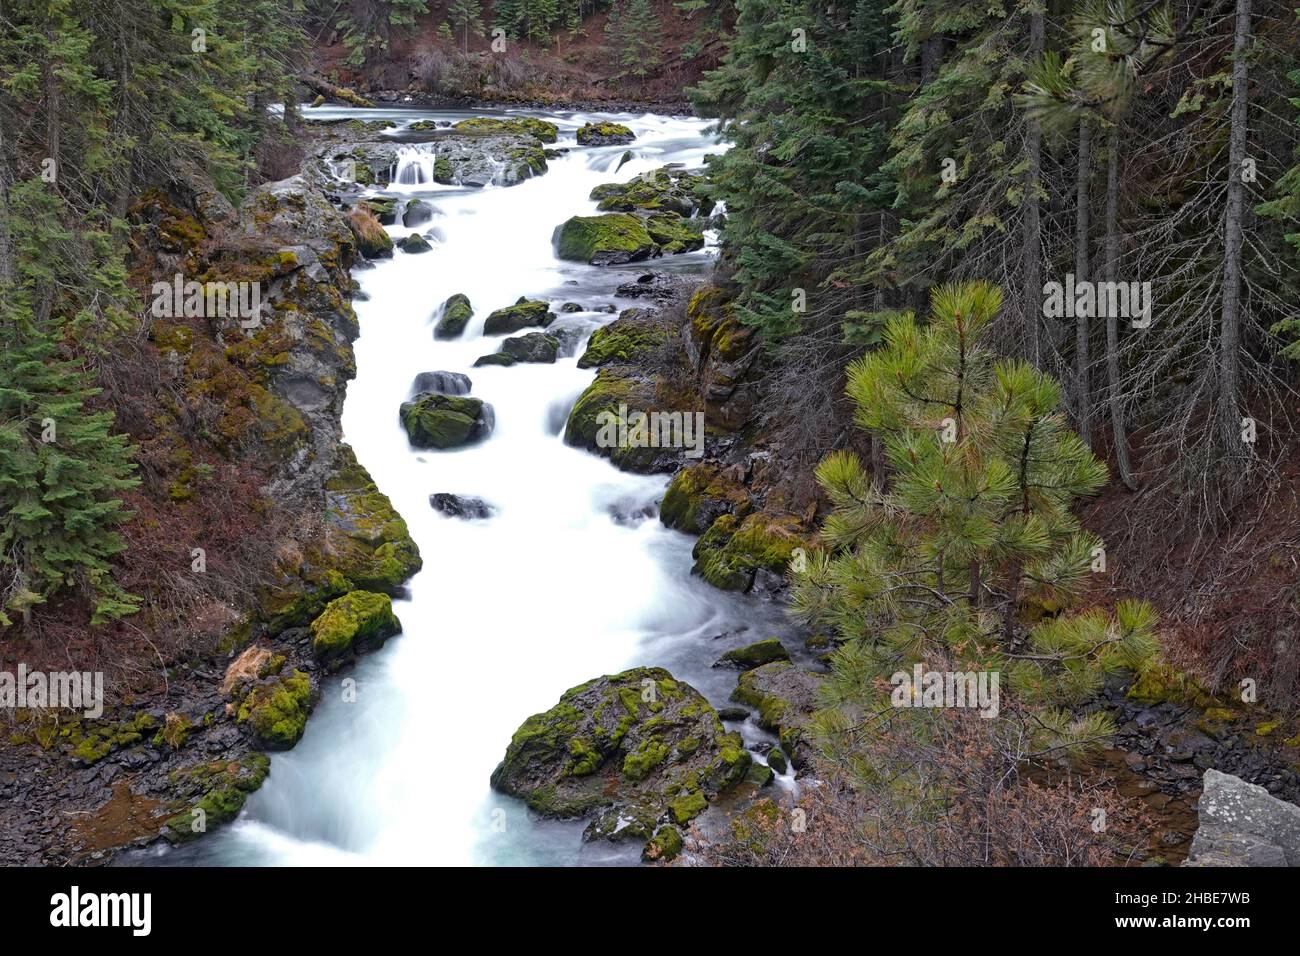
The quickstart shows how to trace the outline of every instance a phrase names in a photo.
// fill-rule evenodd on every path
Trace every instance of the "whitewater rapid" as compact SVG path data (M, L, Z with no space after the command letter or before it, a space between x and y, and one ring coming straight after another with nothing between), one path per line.
M621 473L596 455L564 445L560 433L565 414L595 373L575 366L582 347L551 365L473 368L474 359L497 350L503 337L482 337L485 316L523 296L582 304L588 311L559 318L589 330L616 318L597 307L635 305L612 291L647 268L601 269L555 259L552 230L570 216L594 212L590 189L677 161L694 168L719 147L701 120L655 116L542 115L560 126L560 155L545 174L509 188L466 189L417 183L390 188L436 206L436 218L415 228L388 227L394 238L436 227L433 251L415 256L401 252L355 274L360 284L357 378L349 384L342 420L345 439L408 524L425 563L394 607L404 631L349 672L322 677L322 698L298 747L273 757L270 776L235 823L196 845L196 862L250 864L589 864L633 862L640 847L581 842L582 823L534 820L521 802L492 793L487 782L517 726L583 680L646 663L665 666L723 706L736 675L709 667L728 648L782 633L787 626L776 608L714 590L690 576L692 538L663 527L653 512L668 479ZM495 407L496 431L482 444L451 452L411 450L397 413L417 374L437 370L467 373L475 396ZM573 133L586 120L607 118L631 126L638 138L630 147L577 148ZM435 342L432 331L438 305L455 292L469 296L475 316L460 340ZM430 508L429 496L440 491L482 497L497 509L486 521L447 518ZM651 267L704 272L714 251L653 262ZM375 110L363 117L456 120L472 113ZM355 702L345 701L343 679L355 679ZM752 741L763 734L748 723L738 728ZM626 148L634 157L615 171Z

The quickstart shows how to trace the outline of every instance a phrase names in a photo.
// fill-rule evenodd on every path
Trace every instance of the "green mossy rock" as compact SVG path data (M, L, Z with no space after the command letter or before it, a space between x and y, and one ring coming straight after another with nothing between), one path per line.
M518 362L548 364L555 363L558 354L559 340L545 333L536 332L517 337L505 338L500 351Z
M681 852L684 846L684 839L682 833L675 825L664 825L659 828L643 848L642 855L642 860L646 862L669 862L677 857Z
M281 676L253 688L239 705L237 711L237 722L249 726L259 746L265 749L281 750L292 748L302 736L313 704L314 693L309 675L297 668L287 676Z
M585 448L606 457L620 469L640 473L655 471L663 455L663 449L650 447L620 446L616 443L606 447L599 442L605 413L617 416L622 406L626 406L629 420L639 412L652 411L654 404L654 385L624 366L600 368L594 381L579 397L566 423L564 442L572 446Z
M776 661L789 661L790 654L778 639L772 638L734 649L723 654L714 666L729 666L747 670Z
M517 364L517 359L511 355L503 352L499 352L481 356L473 363L473 367L488 367L492 366L509 367Z
M788 763L785 755L783 751L777 747L775 747L767 753L768 766L777 773L784 774L788 768Z
M565 260L585 262L595 265L621 264L647 259L658 250L641 217L627 213L610 213L597 216L574 216L556 229L553 240L557 256Z
M625 310L612 322L595 330L590 337L587 347L577 364L579 368L594 368L610 364L635 363L651 355L672 338L672 331L649 310L633 308Z
M487 317L484 327L484 335L510 334L527 328L546 327L557 317L549 311L549 303L541 300L530 300L522 296L514 305L495 310Z
M448 340L460 337L473 316L473 310L469 299L464 294L456 293L449 297L439 309L437 322L434 329L434 339Z
M590 198L598 203L598 210L628 212L639 211L672 213L684 217L695 215L707 216L713 210L714 202L703 194L704 176L689 173L677 167L662 167L651 172L642 174L625 183L600 184L591 191Z
M236 761L219 760L183 768L170 773L169 781L180 796L184 809L168 818L162 835L172 844L185 843L202 836L214 828L235 819L250 794L260 787L269 773L270 761L266 755L252 751ZM199 819L203 821L201 828L197 828Z
M316 656L325 659L335 659L352 652L370 649L401 630L401 625L393 612L391 598L386 594L363 591L353 591L330 602L322 613L311 625L313 651Z
M388 497L379 491L367 471L359 464L351 447L344 444L339 450L334 470L326 481L327 509L327 549L320 559L333 565L325 576L329 586L322 593L326 595L314 612L299 617L297 623L305 624L316 616L328 601L354 589L395 593L423 565L418 549L405 522L393 507Z
M494 789L525 799L532 809L547 816L569 818L608 808L588 831L594 836L611 836L618 827L609 823L620 818L635 822L646 836L655 821L685 822L703 811L716 794L743 779L752 761L738 734L727 733L713 708L699 693L661 668L636 668L620 674L598 678L567 691L554 708L529 718L514 735L503 760L490 777Z
M704 235L690 221L683 219L675 214L662 213L649 216L646 220L645 226L652 239L668 253L674 254L698 250L704 246Z
M396 245L405 253L412 254L418 254L430 252L432 247L429 242L417 233L413 233L401 239Z
M490 406L476 398L425 393L400 406L400 418L413 447L444 449L459 447L484 438L491 432L493 419Z
M804 544L801 522L794 516L776 516L764 513L753 513L741 520L734 514L726 514L716 519L696 544L692 553L696 560L692 570L714 586L724 590L747 591L753 586L756 572L766 570L778 575L784 575L795 548Z
M497 118L493 117L478 117L460 121L455 124L454 129L460 132L482 134L502 133L530 135L545 143L556 143L558 136L558 128L554 123L534 118L524 117Z
M731 514L744 519L752 510L752 501L745 486L725 473L716 463L704 462L680 469L669 483L660 507L660 520L668 527L698 535L705 533L714 522L723 515Z
M576 134L576 140L579 145L590 146L623 145L634 141L636 137L632 130L623 125L611 122L589 122L580 127Z

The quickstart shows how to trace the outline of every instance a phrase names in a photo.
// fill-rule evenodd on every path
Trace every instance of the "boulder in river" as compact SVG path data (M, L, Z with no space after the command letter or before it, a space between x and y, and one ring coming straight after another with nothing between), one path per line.
M413 381L411 392L412 396L422 393L436 393L455 396L466 395L470 392L472 385L470 378L463 373L444 371L432 371L418 374Z
M1272 796L1264 788L1210 768L1204 772L1202 793L1198 803L1199 825L1193 839L1186 865L1201 867L1234 866L1300 867L1300 807Z
M621 264L643 260L655 254L659 249L641 217L628 213L610 213L596 216L574 216L556 228L553 238L556 254L561 259L585 262L595 265Z
M555 337L545 333L533 332L522 336L506 338L503 342L500 351L511 356L520 362L550 364L556 361L559 342Z
M668 527L696 535L703 535L717 519L726 514L734 514L744 519L752 510L752 502L748 491L743 483L731 470L721 467L718 463L708 461L687 465L675 474L666 489L660 508L660 520Z
M439 309L434 332L435 339L449 340L460 337L474 313L469 299L463 293L456 293L449 297Z
M778 639L772 638L728 651L713 665L717 667L732 667L743 670L749 670L774 661L789 661L790 654Z
M501 133L532 136L544 143L556 143L558 138L558 126L548 121L530 117L513 117L477 117L460 121L455 124L454 129L459 132L480 134Z
M431 220L435 212L434 207L419 198L413 198L407 204L403 213L402 224L409 228L414 228Z
M811 748L805 737L807 727L817 706L817 693L824 679L822 675L803 669L788 661L775 661L747 671L741 675L731 699L757 710L759 726L778 734L781 748L796 768L803 769L811 759Z
M403 252L410 254L419 254L431 251L432 247L428 241L424 237L417 233L413 233L398 241L396 244Z
M485 320L484 335L510 334L531 327L545 327L555 320L555 314L549 311L549 302L521 297L514 305L495 310Z
M529 718L515 733L503 759L490 778L496 790L523 798L534 811L549 817L570 818L598 814L589 826L587 837L649 841L661 824L685 825L722 791L744 779L752 760L738 734L726 732L714 709L700 693L661 668L642 667L592 680L564 693L555 707Z
M652 313L643 309L625 309L616 320L598 328L591 334L586 350L577 363L579 368L593 368L616 363L641 363L657 349L663 347L672 334L672 330Z
M627 127L621 124L610 122L588 122L578 129L575 139L580 146L597 146L624 145L635 140L635 133Z
M429 497L430 504L433 509L450 517L472 520L485 519L493 515L493 507L481 498L445 493L435 493Z
M625 183L608 183L595 186L589 197L598 202L598 210L604 212L631 212L637 210L659 213L670 213L680 216L706 215L712 210L714 202L703 194L704 176L690 173L680 167L666 166L638 176Z
M494 425L494 416L491 406L477 398L424 393L401 405L400 419L414 447L445 449L466 445L486 437L490 434Z

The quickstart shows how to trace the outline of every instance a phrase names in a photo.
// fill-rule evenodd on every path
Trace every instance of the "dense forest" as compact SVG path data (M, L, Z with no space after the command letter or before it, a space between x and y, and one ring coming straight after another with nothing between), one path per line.
M264 688L275 732L308 712L307 671L270 669L280 635L320 624L351 594L399 595L420 560L401 518L338 438L355 328L348 267L369 258L383 204L345 201L339 237L300 270L302 235L328 215L260 206L346 127L310 122L314 109L502 105L527 111L694 112L718 135L681 218L712 214L719 252L706 277L661 308L688 340L705 328L715 364L753 350L737 379L754 393L740 420L708 419L722 452L676 471L661 507L663 523L698 535L695 572L711 584L757 593L754 568L776 571L775 600L821 654L798 727L766 713L792 705L755 689L747 700L803 775L822 781L801 803L816 840L762 808L723 839L697 839L697 860L718 864L1103 864L1140 858L1155 829L1090 767L1143 703L1170 702L1248 729L1238 750L1281 770L1269 792L1295 800L1300 678L1300 10L1276 0L683 0L0 0L0 665L107 671L112 733L10 710L9 751L58 754L63 732L73 767L88 767L144 738L177 760L192 729L176 695L220 692L234 721L256 727ZM253 279L278 290L269 327L160 319L153 289L176 273L207 283ZM997 719L899 701L890 676L912 668L1001 674ZM278 367L306 340L328 366L328 400L304 402ZM268 641L241 704L229 663ZM676 367L656 370L658 394L690 392ZM144 730L132 708L156 697L167 714ZM647 860L677 855L651 820ZM1101 833L1086 821L1099 805L1126 822ZM754 479L737 448L779 461ZM261 728L241 746L256 752L276 736ZM363 502L369 524L333 512ZM671 365L662 342L644 361ZM280 335L288 313L307 330Z

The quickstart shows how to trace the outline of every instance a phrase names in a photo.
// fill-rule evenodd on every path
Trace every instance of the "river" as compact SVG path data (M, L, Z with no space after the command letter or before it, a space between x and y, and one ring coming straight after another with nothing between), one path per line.
M718 591L690 576L692 537L664 528L653 513L668 477L625 474L593 454L566 446L560 437L564 416L595 372L576 368L581 346L552 365L471 368L477 357L497 350L501 338L481 335L485 316L524 295L586 306L556 323L580 325L584 336L615 317L596 308L642 304L616 298L613 290L648 267L600 268L555 259L552 230L570 216L594 212L590 189L674 162L697 168L719 146L702 120L678 117L534 113L559 125L561 155L544 175L508 188L469 189L423 184L393 187L436 206L434 249L418 256L401 252L355 274L365 295L356 304L361 332L355 346L358 374L348 387L343 416L344 438L408 523L425 563L394 607L404 631L349 672L323 678L322 698L298 747L273 757L270 777L236 822L166 861L212 864L359 864L593 865L635 863L640 846L581 842L582 823L538 820L519 801L491 792L487 782L516 728L531 714L550 708L568 687L642 663L663 666L724 706L736 673L710 667L723 651L789 630L778 607ZM472 391L495 408L496 431L481 444L454 452L412 451L396 415L417 374L437 370L468 373ZM475 316L459 341L435 341L431 332L439 303L457 291L470 297ZM589 119L614 119L638 134L632 146L577 148L573 134ZM439 491L484 497L497 511L486 521L447 518L430 507L429 496ZM483 112L321 109L308 116L455 120ZM704 251L657 261L652 267L704 272L716 253L711 243ZM752 742L770 738L748 723L731 726ZM345 699L343 679L355 679L355 701ZM388 230L397 239L409 232L399 222ZM626 149L634 157L614 172Z

